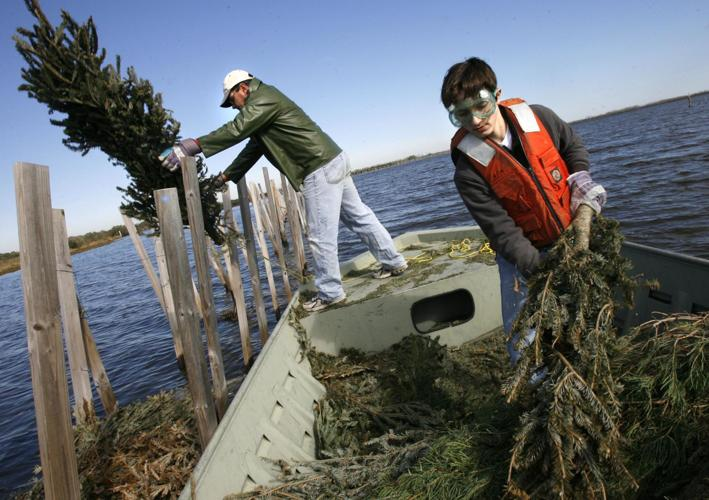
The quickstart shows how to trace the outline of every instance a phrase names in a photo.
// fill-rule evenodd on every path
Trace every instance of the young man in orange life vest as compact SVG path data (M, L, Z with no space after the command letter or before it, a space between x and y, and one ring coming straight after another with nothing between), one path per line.
M589 172L589 155L578 135L550 109L539 105L529 105L521 99L498 100L501 94L494 71L481 59L471 58L451 67L444 78L441 98L452 122L458 129L452 140L451 153L455 168L454 182L464 203L489 240L495 252L500 275L503 324L507 335L527 296L526 278L532 274L542 258L547 247L551 246L568 226L590 225L592 212L599 213L606 200L606 191L591 179ZM511 338L507 345L512 364L516 364L521 354L517 349L518 338ZM524 339L527 346L533 341L535 332L530 330Z

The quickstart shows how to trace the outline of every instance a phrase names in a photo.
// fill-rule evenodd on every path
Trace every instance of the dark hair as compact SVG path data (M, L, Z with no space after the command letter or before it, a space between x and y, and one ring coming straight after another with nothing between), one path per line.
M484 88L494 93L497 88L497 79L495 74L491 67L483 60L475 57L472 57L451 67L445 75L441 91L441 98L443 105L447 108L452 104L460 101L468 97L474 97Z

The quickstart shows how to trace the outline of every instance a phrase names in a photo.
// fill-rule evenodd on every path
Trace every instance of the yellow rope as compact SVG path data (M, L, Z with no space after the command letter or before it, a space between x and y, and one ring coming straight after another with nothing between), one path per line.
M482 243L477 250L473 250L473 242L467 238L461 241L451 241L448 250L448 256L456 259L472 257L479 254L489 254L494 255L495 253L489 245L489 242ZM424 264L433 261L437 253L429 250L430 251L424 251L415 256L406 258L407 264Z
M452 258L468 258L480 254L492 254L496 253L491 249L488 242L482 243L477 250L473 251L472 248L472 242L467 238L459 242L455 240L451 242L448 255Z

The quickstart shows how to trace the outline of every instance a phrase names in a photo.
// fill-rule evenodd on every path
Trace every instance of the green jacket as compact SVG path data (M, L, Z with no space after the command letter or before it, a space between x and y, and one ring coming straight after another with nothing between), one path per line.
M279 170L287 177L295 189L299 189L305 177L330 161L342 151L334 141L292 101L277 89L255 78L250 81L250 93L244 106L234 120L206 135L199 137L198 141L205 156L210 157L250 137L248 143L224 173L231 181L238 182L263 154Z

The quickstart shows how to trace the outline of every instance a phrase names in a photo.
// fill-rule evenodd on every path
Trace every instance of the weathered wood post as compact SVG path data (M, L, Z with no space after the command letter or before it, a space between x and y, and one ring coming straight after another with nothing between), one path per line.
M222 284L231 295L233 301L233 294L231 290L230 284L226 276L226 272L222 262L221 255L217 250L211 239L207 239L209 262L217 277Z
M271 295L274 312L277 319L281 316L277 292L273 275L270 257L264 234L264 230L260 214L260 205L261 203L259 191L254 183L249 190L249 194L254 210L254 216L257 232L256 234L263 259L266 276L269 289Z
M292 299L292 291L290 285L287 266L283 244L282 235L280 231L280 219L274 193L272 189L272 184L270 180L267 167L263 167L264 182L267 195L265 202L266 208L269 215L270 225L270 235L274 250L278 258L286 297L288 302Z
M163 245L160 236L155 239L155 251L158 268L161 291L164 298L165 307L165 311L170 329L172 334L175 352L179 369L183 372L185 371L184 351L177 321L175 307L172 295Z
M296 197L298 201L298 206L302 230L307 239L309 232L305 203L305 199L303 193L294 191Z
M274 180L270 180L269 184L269 188L275 208L276 213L275 216L278 223L282 243L287 245L287 238L285 226L285 209L283 206L283 202L279 191L276 185Z
M118 408L118 404L106 371L100 356L84 310L77 298L81 325L82 335L86 352L87 360L103 406L107 415L111 414Z
M154 192L172 295L175 305L177 320L185 356L185 363L189 387L193 402L202 448L206 447L217 426L217 418L213 400L209 388L207 368L201 341L199 320L192 285L191 271L188 260L177 192L176 188L160 189Z
M121 213L124 224L128 231L131 239L137 252L148 277L155 292L162 309L166 312L165 303L160 284L152 264L149 258L142 242L133 223L132 219L122 212Z
M268 338L268 327L265 309L260 284L260 279L256 254L253 227L251 221L248 188L244 177L237 184L238 190L239 202L247 253L247 258L250 277L259 330L262 346L265 345Z
M259 201L258 206L263 227L271 242L273 251L278 261L275 265L279 268L284 287L286 294L286 301L289 302L292 295L288 278L288 272L280 236L271 219L271 213L269 207L269 201L268 194L261 191L260 186L256 185Z
M170 315L174 315L174 305L168 306L164 296L164 292L169 285L166 267L164 273L160 271L162 276L158 277L155 271L132 220L122 212L121 213L125 225L143 266L154 290L159 303L165 314L168 319L174 342L178 367L184 372L184 362L183 351L179 334L177 328L176 323L171 319ZM159 270L161 264L157 253L156 258Z
M219 420L223 416L227 405L227 390L222 353L217 326L217 319L214 305L213 292L209 269L207 249L200 190L196 167L195 157L187 157L181 160L181 166L184 189L192 239L192 246L199 287L198 299L200 302L207 340L208 350L217 414Z
M298 212L295 205L297 201L291 197L291 193L289 189L289 185L285 176L281 173L282 188L288 219L294 251L295 260L298 264L298 278L302 283L305 270L305 256Z
M80 487L74 444L61 334L60 308L53 235L51 204L48 167L27 163L19 162L14 165L14 175L17 209L21 272L29 356L45 497L49 499L79 499Z
M67 354L69 359L69 364L75 404L75 416L78 423L83 423L95 416L95 412L89 375L89 369L82 334L77 296L71 256L68 243L64 210L59 209L52 209L53 218L54 244L56 259L56 270L63 328Z
M301 209L299 194L288 182L286 185L289 193L289 197L292 203L296 217L296 221L297 227L296 231L298 240L298 249L300 253L300 260L302 263L304 273L307 266L307 263L305 253L304 234L305 220L304 210Z
M238 232L238 228L232 210L232 205L230 193L227 186L222 192L222 201L224 213L224 219L227 232L227 238L226 245L222 247L225 251L225 258L227 266L227 273L234 298L241 341L243 359L245 366L249 366L253 355L253 350L250 337L250 330L244 292L243 281L240 266L238 245L235 239Z

